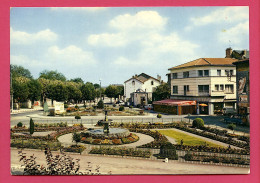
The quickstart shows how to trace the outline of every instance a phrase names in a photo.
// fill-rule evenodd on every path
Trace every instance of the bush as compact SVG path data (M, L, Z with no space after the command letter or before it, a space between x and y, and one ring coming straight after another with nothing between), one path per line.
M162 118L162 115L161 114L157 114L157 118Z
M99 101L97 105L98 110L99 109L103 109L104 108L104 104L103 100L99 100Z
M64 104L64 108L68 108L68 104Z
M76 114L75 116L75 120L76 118L77 120L82 118L81 117L79 114Z
M236 125L232 123L233 124L228 124L227 127L228 129L233 130L236 128Z
M76 110L80 109L79 108L76 104L75 109Z
M73 141L77 142L76 143L76 144L81 141L81 137L79 133L74 133L73 136Z
M17 127L23 127L23 123L21 122L20 121L17 125Z
M177 155L175 146L169 142L164 143L162 146L161 144L160 150L160 154L159 152L160 157L172 159L176 160L178 159L178 155Z
M124 106L120 106L119 109L119 111L124 111Z
M33 134L34 132L34 123L31 117L30 120L30 127L29 128L30 134Z
M204 123L203 119L199 118L198 118L194 119L194 120L192 124L193 127L200 128L204 127Z
M131 109L134 107L131 105L128 107Z

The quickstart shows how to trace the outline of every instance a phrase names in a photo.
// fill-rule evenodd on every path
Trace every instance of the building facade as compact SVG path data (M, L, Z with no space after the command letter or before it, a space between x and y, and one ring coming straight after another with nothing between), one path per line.
M236 108L236 67L232 63L238 60L237 59L229 58L201 58L196 60L195 60L169 69L168 77L171 88L171 99L175 100L179 100L196 101L196 106L197 114L207 114L211 115L220 112L225 107Z
M139 90L139 91L146 92L148 96L148 99L151 100L152 98L152 93L156 87L160 85L161 83L161 81L160 76L157 76L157 79L148 75L144 73L139 74L141 75L136 75L124 82L124 93L126 100L129 100L131 97L131 93L133 93Z

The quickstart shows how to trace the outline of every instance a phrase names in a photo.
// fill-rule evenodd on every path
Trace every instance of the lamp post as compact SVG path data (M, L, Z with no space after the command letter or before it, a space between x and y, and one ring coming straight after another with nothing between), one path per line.
M11 74L10 77L11 75L10 80L11 92L10 90L11 94L11 114L13 111L13 92L12 79L12 73L9 74Z
M101 95L102 97L101 92L101 79L99 79L100 83L100 101L101 99Z

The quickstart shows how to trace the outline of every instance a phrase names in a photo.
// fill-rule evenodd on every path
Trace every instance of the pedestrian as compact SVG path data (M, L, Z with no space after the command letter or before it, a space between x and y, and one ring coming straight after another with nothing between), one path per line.
M183 139L181 139L180 144L182 147L183 143Z

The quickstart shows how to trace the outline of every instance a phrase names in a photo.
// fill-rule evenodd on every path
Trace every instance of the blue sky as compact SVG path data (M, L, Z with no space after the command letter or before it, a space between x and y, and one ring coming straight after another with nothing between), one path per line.
M168 68L202 57L225 57L225 49L229 47L233 49L245 49L249 50L249 7L136 7L104 8L100 7L98 8L12 8L10 15L10 32L11 50L10 54L11 64L20 65L30 70L34 78L38 78L41 71L45 70L56 70L64 74L68 80L69 79L80 77L86 82L98 83L101 77L103 87L112 84L122 84L134 74L139 74L143 72L155 77L160 74L165 82Z

